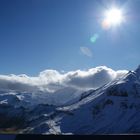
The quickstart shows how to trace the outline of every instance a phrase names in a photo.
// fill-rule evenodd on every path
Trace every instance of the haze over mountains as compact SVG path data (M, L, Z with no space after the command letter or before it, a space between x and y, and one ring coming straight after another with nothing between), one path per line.
M140 131L140 66L134 71L129 71L123 70L119 71L115 71L105 66L101 66L99 67L93 68L86 71L82 71L80 70L63 73L53 70L47 70L42 72L36 77L30 77L26 75L1 75L0 78L0 131L5 133L26 133L49 134L102 134L135 133L139 133Z

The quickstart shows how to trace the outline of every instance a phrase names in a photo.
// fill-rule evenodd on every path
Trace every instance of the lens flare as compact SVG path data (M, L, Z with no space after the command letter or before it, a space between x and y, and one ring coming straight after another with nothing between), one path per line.
M90 39L91 43L95 43L99 37L99 35L98 34L94 34L93 37L92 35Z

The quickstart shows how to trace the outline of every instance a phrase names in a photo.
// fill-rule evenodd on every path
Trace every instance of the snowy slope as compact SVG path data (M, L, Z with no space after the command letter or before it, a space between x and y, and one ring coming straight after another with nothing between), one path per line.
M7 91L1 91L0 98L0 132L7 132L25 133L58 134L107 134L130 133L140 133L140 66L134 72L130 71L125 75L95 90L90 90L82 93L80 97L74 99L75 100L61 106L53 105L46 103L41 98L39 103L37 98L33 98L32 94L24 93L15 93ZM70 93L70 88L69 91L65 90Z

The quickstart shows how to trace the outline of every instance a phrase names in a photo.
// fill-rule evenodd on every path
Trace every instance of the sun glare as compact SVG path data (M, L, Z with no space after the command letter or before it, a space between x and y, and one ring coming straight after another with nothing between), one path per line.
M104 29L111 27L112 26L116 26L121 24L124 18L123 15L122 10L115 8L114 8L107 10L105 13L105 17L102 23L103 28L106 28Z

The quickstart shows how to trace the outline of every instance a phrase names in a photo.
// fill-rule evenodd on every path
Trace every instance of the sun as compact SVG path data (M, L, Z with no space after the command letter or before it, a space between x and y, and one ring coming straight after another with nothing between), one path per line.
M115 26L120 25L123 21L124 19L122 10L117 8L112 8L110 9L106 11L105 10L105 15L104 19L102 23L103 28L106 28L104 29L111 27L111 26Z

